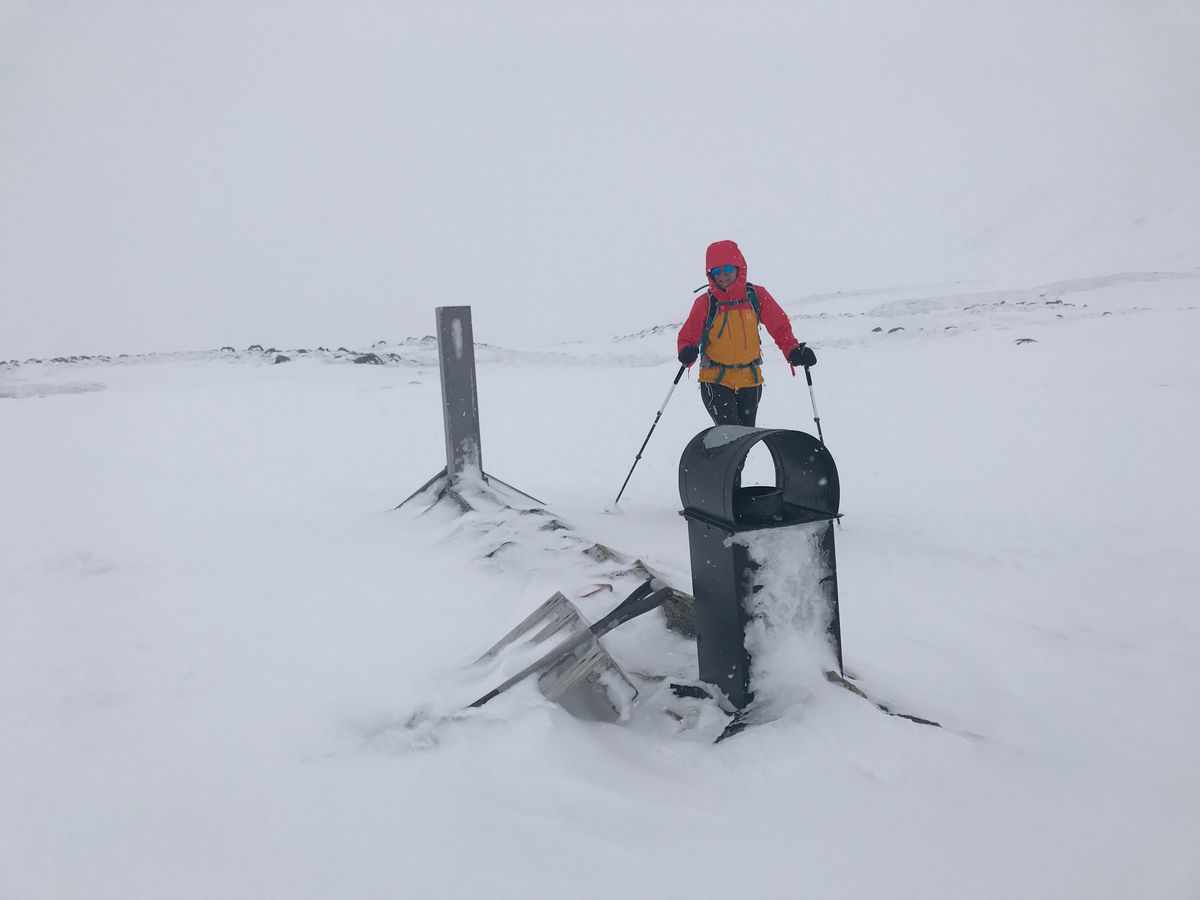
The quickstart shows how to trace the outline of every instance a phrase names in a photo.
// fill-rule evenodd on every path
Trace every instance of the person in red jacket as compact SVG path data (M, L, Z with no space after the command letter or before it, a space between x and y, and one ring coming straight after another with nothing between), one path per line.
M763 324L792 367L816 365L816 357L812 350L794 337L788 318L766 288L748 283L746 262L736 243L726 240L713 243L707 248L706 261L709 290L696 299L678 336L677 346L679 363L689 367L700 357L701 367L699 377L702 400L715 424L754 425L763 385L761 349L758 326Z

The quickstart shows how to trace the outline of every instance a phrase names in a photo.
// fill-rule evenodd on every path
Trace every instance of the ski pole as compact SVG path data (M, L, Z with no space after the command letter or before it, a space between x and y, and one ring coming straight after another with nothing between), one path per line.
M811 374L810 367L805 365L804 369L814 416L814 420L816 424L820 443L824 447L824 442ZM840 514L835 519L838 529L843 528ZM839 665L840 663L840 624L838 625L839 633L838 645L839 649ZM835 621L837 621L836 616L836 608L835 611Z
M665 399L657 414L651 427L638 453L614 502L614 506L618 504L637 464L654 430L662 416L675 388L678 384L687 367L681 364L679 370Z
M804 369L809 391L814 417L818 432L820 442L824 447L824 443L820 419L817 408L810 367L805 365Z

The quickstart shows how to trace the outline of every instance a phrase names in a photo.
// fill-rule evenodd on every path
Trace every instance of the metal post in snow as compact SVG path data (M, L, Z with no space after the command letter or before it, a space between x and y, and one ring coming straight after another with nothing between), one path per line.
M481 444L471 308L467 306L436 307L437 337L446 447L446 473L449 484L453 485L464 477L482 478Z
M469 306L436 307L436 321L440 382L442 396L446 455L446 467L400 503L400 507L437 486L433 505L447 497L451 497L462 511L469 511L473 508L460 489L465 483L486 486L494 491L497 484L510 492L509 500L516 494L541 506L542 501L484 472L482 466L479 412L471 310Z

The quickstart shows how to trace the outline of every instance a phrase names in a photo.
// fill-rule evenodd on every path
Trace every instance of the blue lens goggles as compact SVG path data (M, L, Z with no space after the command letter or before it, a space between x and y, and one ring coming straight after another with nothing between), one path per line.
M726 275L735 273L737 270L737 266L733 265L724 265L715 267L709 270L709 274L714 277L724 274Z

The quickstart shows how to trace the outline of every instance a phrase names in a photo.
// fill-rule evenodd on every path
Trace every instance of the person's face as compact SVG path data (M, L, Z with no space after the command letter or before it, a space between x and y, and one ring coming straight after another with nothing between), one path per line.
M736 266L728 265L714 268L711 272L714 281L721 290L727 290L730 285L736 280L738 270Z

